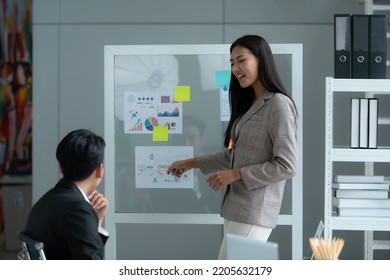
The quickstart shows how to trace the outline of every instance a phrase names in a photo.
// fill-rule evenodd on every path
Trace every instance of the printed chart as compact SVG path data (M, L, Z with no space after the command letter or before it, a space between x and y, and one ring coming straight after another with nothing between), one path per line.
M168 133L178 134L182 133L182 102L174 102L174 92L161 94L154 92L150 93L128 92L124 92L124 134L152 134L154 126L168 126Z
M186 172L179 178L167 174L167 169L174 161L181 160L193 157L193 146L135 146L135 153L136 168L135 173L135 182L136 188L181 188L194 189L194 173L192 169Z

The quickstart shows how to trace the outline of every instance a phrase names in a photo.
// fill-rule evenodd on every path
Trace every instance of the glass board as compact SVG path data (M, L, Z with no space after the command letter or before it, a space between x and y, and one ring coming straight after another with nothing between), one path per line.
M105 46L105 138L107 144L105 158L105 194L112 204L106 216L106 227L112 236L106 246L106 258L113 259L118 257L132 259L137 257L123 249L117 244L123 244L124 232L150 227L165 229L171 225L178 223L180 231L187 232L189 227L209 225L220 232L219 236L207 241L211 244L219 244L222 234L221 219L219 214L223 195L223 191L215 192L208 188L206 181L207 175L203 175L199 170L193 170L178 180L166 173L167 167L175 160L222 151L224 135L229 117L228 89L230 76L230 64L229 45L142 45L138 46ZM301 117L302 73L302 45L271 45L279 72L286 87L292 95ZM292 246L299 246L293 257L301 255L302 239L302 207L301 202L302 178L300 161L297 176L287 182L280 217L278 224L295 225L292 234L296 239ZM166 238L166 246L175 246L176 238ZM186 250L188 256L180 257L192 259L191 250ZM150 255L151 259L162 254L156 251ZM301 139L300 123L299 119L297 137ZM297 147L301 152L301 143ZM299 200L293 205L293 199ZM142 238L141 232L136 238Z

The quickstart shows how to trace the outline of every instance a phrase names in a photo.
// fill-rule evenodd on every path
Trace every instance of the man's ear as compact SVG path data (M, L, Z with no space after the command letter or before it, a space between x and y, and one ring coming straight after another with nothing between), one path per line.
M62 175L63 174L63 170L61 165L59 162L58 169L59 167L59 171Z
M96 169L96 176L101 179L103 178L104 171L104 167L103 163L102 163L98 165Z

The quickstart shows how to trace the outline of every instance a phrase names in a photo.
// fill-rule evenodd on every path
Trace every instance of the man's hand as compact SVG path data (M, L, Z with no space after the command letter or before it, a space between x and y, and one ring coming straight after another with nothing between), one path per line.
M98 218L99 222L98 224L99 228L101 226L105 215L108 209L109 203L107 199L100 193L95 190L88 197L92 206L93 206L96 211Z

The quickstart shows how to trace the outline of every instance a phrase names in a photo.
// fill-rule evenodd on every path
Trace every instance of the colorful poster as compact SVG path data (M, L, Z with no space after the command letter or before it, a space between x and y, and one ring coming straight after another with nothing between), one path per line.
M173 92L168 94L147 93L131 92L124 92L124 134L153 134L153 127L158 126L168 126L168 133L178 134L182 134L182 103L173 101Z
M135 176L135 182L136 188L158 188L162 189L167 188L179 188L194 189L194 173L192 169L186 172L179 178L167 174L168 167L175 161L193 157L193 146L137 146L135 149L135 161L136 165Z
M15 176L32 175L32 27L31 23L32 15L32 0L3 0L0 6L0 177L4 175Z

